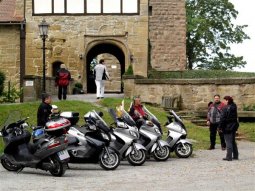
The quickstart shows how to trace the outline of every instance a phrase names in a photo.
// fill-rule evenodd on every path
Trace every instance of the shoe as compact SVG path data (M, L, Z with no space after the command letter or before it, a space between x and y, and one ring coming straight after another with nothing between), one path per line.
M212 150L216 148L211 146L207 149L210 150Z
M233 157L233 160L239 160L239 158L237 157Z
M104 97L100 97L100 99L104 99Z
M222 147L222 151L226 150L226 147Z
M100 99L100 97L97 97L97 99Z
M223 159L223 160L228 161L232 161L232 159L224 158Z

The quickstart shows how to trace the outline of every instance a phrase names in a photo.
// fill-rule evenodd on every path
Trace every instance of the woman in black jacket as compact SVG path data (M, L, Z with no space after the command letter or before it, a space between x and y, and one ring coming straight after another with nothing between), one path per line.
M233 161L231 160L234 159L238 160L238 150L237 145L235 140L236 134L236 132L239 126L237 114L237 107L233 100L234 99L230 96L225 96L223 101L226 105L223 109L221 114L220 125L222 131L223 131L225 142L226 140L227 153L225 158L222 159L224 160L229 161ZM233 153L233 157L232 155Z

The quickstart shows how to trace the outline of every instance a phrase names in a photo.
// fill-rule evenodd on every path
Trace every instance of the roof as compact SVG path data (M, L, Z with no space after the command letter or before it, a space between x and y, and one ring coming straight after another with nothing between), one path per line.
M16 12L15 7L16 9L16 0L0 0L0 22L20 22L24 20L22 15L17 15Z

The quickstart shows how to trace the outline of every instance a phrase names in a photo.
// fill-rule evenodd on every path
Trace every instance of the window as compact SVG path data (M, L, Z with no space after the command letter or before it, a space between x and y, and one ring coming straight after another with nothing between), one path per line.
M67 0L67 13L84 13L84 0Z
M88 15L90 13L101 13L101 0L87 0L87 4L86 9L87 7L87 11Z
M57 13L65 13L65 4L64 0L54 0L54 4L53 8L54 6L54 11L52 12Z
M123 13L137 13L138 11L138 4L137 0L123 0Z
M39 0L34 0L34 13L39 13L37 14L44 13L52 13L52 1L50 0L43 0L45 1Z
M140 0L33 0L33 15L41 15L45 14L48 15L60 14L64 15L73 14L85 15L94 14L101 14L99 15L106 14L139 14L139 4Z
M119 0L103 0L103 13L121 13L121 4L120 6L121 1Z

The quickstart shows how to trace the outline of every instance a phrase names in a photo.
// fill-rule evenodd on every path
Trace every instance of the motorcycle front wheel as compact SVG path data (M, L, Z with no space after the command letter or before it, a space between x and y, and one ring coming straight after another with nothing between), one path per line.
M5 157L1 159L1 163L4 168L9 171L17 171L21 168L20 167L13 164Z
M187 158L192 154L193 150L192 145L187 143L182 143L184 144L179 143L176 147L175 150L175 154L180 158Z
M106 170L113 170L117 168L119 166L120 162L120 158L118 154L114 151L109 150L109 156L108 154L105 149L100 156L99 161L101 167Z
M128 156L127 157L128 162L132 165L137 166L139 166L143 164L146 160L146 154L144 150L136 150L138 151L134 151L130 152Z
M162 147L158 147L154 150L153 155L154 159L158 161L165 161L169 158L170 150L168 146L164 146Z
M54 167L54 168L49 170L52 175L58 177L60 177L64 175L67 168L67 163L65 162L58 161L60 160L56 158L58 157L53 157L52 160Z

